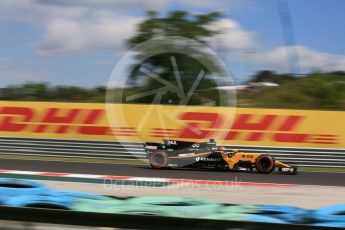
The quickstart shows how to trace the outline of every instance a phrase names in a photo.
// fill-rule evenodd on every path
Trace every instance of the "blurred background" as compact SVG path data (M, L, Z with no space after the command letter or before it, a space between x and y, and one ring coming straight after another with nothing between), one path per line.
M183 0L0 0L0 229L66 229L66 226L41 225L34 222L57 224L117 227L134 229L168 228L204 229L211 228L228 229L230 225L237 229L304 229L299 224L309 224L310 230L317 226L345 227L344 182L345 162L345 125L343 121L345 106L345 42L344 18L345 1L341 0L211 0L205 1ZM167 139L176 145L176 140L190 141L185 145L190 149L211 138L216 140L221 149L272 155L276 160L299 167L299 175L283 176L278 172L267 174L198 169L154 170L143 144ZM150 54L161 50L159 45L136 51L130 62L124 64L125 76L117 76L116 66L126 54L148 40L160 38L167 44L181 48L195 56L177 52ZM195 152L179 153L177 158L188 158L193 163L200 160L213 162L215 158L202 159ZM178 36L196 41L198 45L187 45L165 37ZM176 105L203 105L207 106L159 106L137 105L150 103ZM159 153L171 151L165 146L161 147L153 146ZM237 98L230 97L222 104L222 96L235 93ZM175 167L166 156L164 167ZM203 154L215 154L214 149L203 150ZM210 48L219 58L213 56L204 47ZM116 216L117 221L102 213ZM205 63L212 67L205 70ZM114 98L107 98L110 92Z
M36 0L2 0L0 10L0 100L51 101L103 102L105 93L105 87L115 63L131 48L143 41L161 35L176 35L194 39L208 46L218 54L231 72L236 86L239 107L260 107L341 110L345 109L345 52L343 42L345 35L342 25L344 2L339 0L327 1L270 0L262 1L245 0L188 1L118 1L102 0L98 1ZM148 59L154 69L165 68L165 75L169 76L169 63L157 62ZM188 62L181 69L187 77L198 63Z

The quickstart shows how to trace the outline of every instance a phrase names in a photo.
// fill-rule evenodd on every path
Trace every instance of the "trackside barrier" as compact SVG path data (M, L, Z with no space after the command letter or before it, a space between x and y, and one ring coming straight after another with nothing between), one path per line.
M0 155L6 155L6 158L15 158L19 156L30 158L39 157L47 159L61 158L78 160L82 159L91 162L101 160L108 162L112 160L116 161L120 160L133 161L140 159L143 164L147 163L146 153L144 150L142 142L124 142L80 140L45 139L31 138L5 137L0 137ZM305 148L279 147L252 146L230 145L225 145L227 149L237 149L241 151L248 152L268 153L274 156L278 160L298 166L332 167L345 168L345 150L339 149Z
M62 158L92 161L127 160L145 159L145 153L142 147L143 142L161 142L163 138L197 142L201 142L211 138L216 139L218 144L245 151L268 152L273 155L279 160L298 166L333 167L345 167L345 125L343 121L345 111L327 111L305 110L238 108L221 107L125 104L36 102L26 102L0 101L0 156L6 158L18 158L18 156L28 158Z
M49 190L47 186L41 183L36 182L27 180L22 180L4 179L0 179L0 197L3 199L14 197L29 195L41 194Z
M291 206L277 205L251 205L223 204L207 200L181 197L161 197L157 196L121 198L104 196L87 193L51 189L40 183L23 180L0 179L0 208L7 212L7 208L10 213L15 212L9 207L18 208L18 212L29 218L27 221L35 221L48 223L69 224L78 224L84 226L94 226L123 227L123 222L116 225L112 222L107 222L101 223L97 221L109 218L112 214L115 219L120 217L129 218L139 218L142 222L144 217L149 216L159 221L165 220L170 221L174 220L168 218L183 218L184 221L188 219L192 224L197 220L219 227L224 226L218 224L234 224L230 221L235 221L235 225L230 225L231 227L236 226L252 226L252 224L244 224L251 222L257 222L289 225L289 228L284 227L281 229L309 229L307 226L323 226L340 227L345 225L345 205L339 205L327 207L317 210L308 210L301 208ZM61 218L67 213L72 216L81 217L83 219L76 221L59 220L59 214L55 220L51 214L51 210L65 210L61 214ZM11 216L0 211L0 219L7 220L17 220L26 221L15 216L18 214ZM25 189L29 186L36 188L44 188L39 190L33 190L32 194ZM133 223L124 223L134 228L138 228L138 226L133 227ZM139 228L148 228L152 227L152 222L149 226L144 226ZM43 219L37 219L36 215L41 215ZM12 196L8 195L11 188ZM38 210L29 208L42 208ZM272 226L266 229L274 229ZM143 224L148 223L144 220ZM97 223L101 225L92 225Z
M107 213L84 212L60 210L35 208L28 208L8 207L0 206L0 220L15 221L35 223L43 223L94 227L108 227L126 229L155 229L160 230L163 228L169 230L183 229L184 230L222 229L233 230L237 229L246 230L278 230L326 230L331 228L320 226L314 226L290 224L284 224L244 221L220 220L193 218L183 218L152 215L130 215Z
M342 205L336 205L323 208L315 211L313 217L316 222L315 226L322 226L341 227L345 227L345 204L340 204Z

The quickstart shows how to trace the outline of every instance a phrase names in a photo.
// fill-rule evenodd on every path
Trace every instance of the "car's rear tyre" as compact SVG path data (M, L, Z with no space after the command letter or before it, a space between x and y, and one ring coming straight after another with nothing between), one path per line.
M162 150L157 150L150 154L149 159L150 164L152 168L159 169L163 169L168 167L169 163L169 159L166 151Z
M257 158L255 165L258 173L267 174L272 172L275 168L275 161L274 157L267 155L261 155L261 156Z

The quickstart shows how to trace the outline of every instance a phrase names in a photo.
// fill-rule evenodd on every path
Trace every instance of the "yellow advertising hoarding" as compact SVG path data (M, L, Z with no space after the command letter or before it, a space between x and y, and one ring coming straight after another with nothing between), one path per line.
M297 110L265 109L229 108L217 107L179 106L145 105L76 103L24 102L0 101L0 136L40 138L97 140L132 141L154 141L161 142L163 138L196 141L214 138L220 143L238 145L302 147L333 148L345 148L345 112Z

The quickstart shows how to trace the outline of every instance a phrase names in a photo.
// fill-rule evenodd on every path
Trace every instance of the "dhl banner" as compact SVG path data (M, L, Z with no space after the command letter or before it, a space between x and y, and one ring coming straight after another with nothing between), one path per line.
M185 106L143 105L117 104L68 103L0 101L0 136L40 138L129 141L152 141L161 142L163 138L196 141L200 141L212 138L223 144L265 146L308 147L335 148L345 148L345 112L325 111L261 109Z

